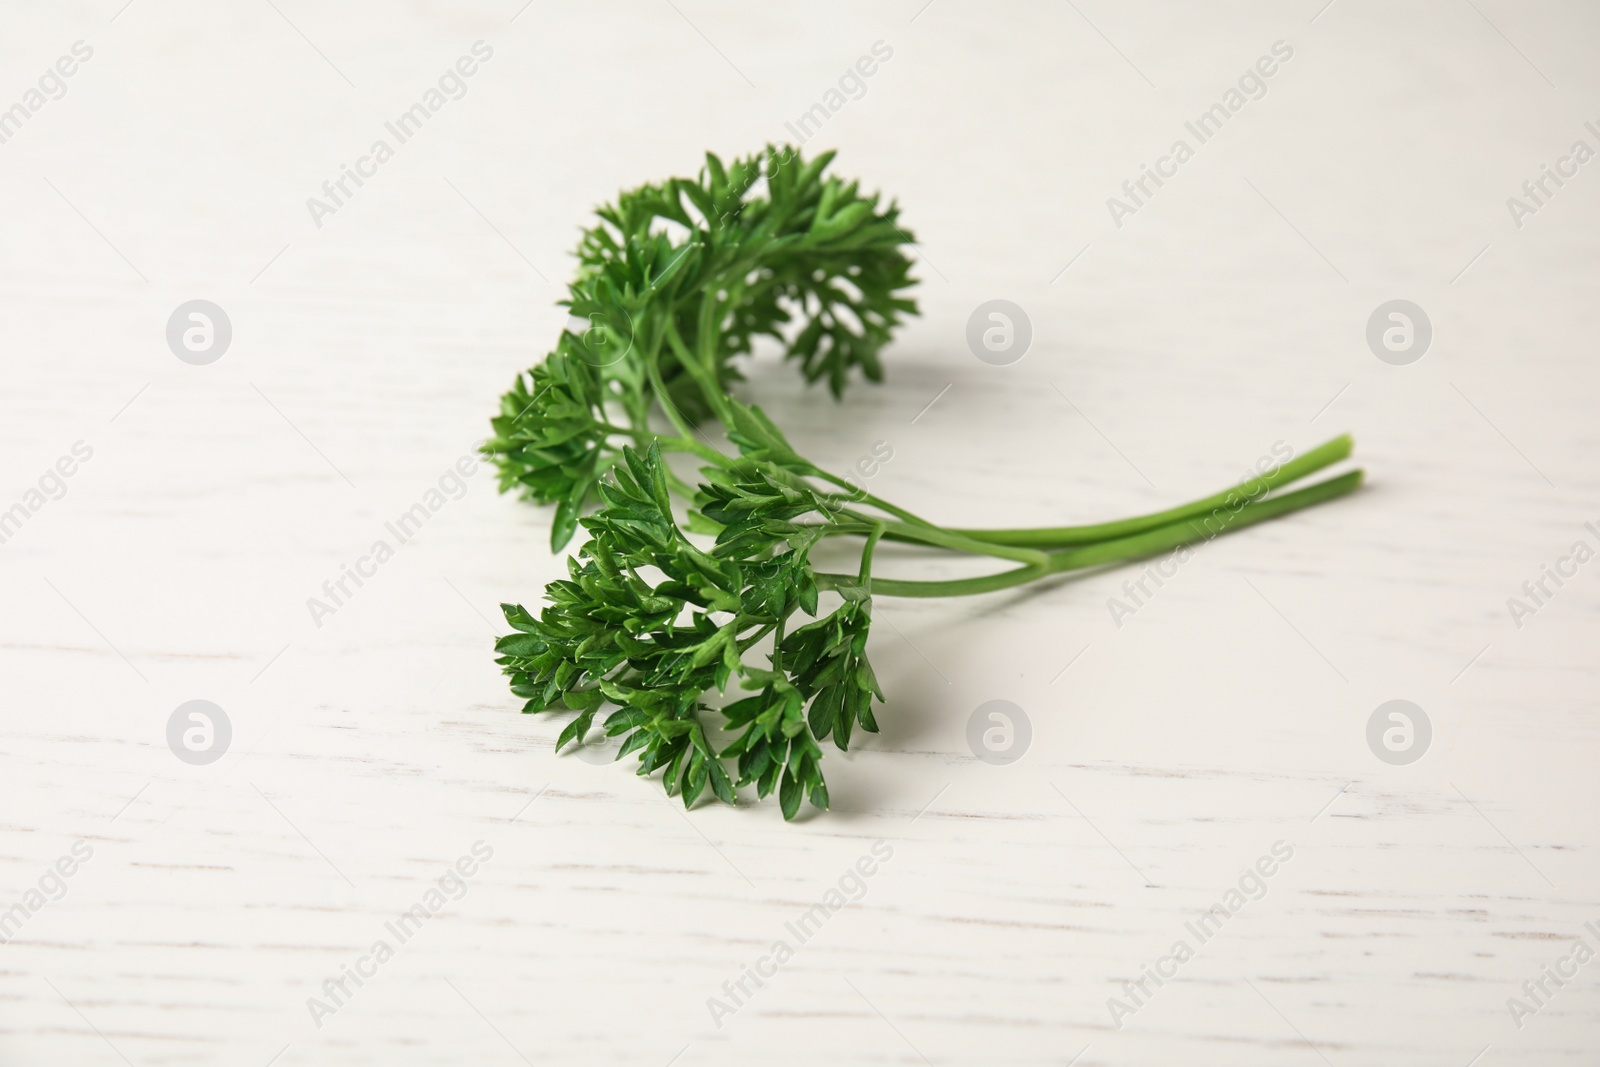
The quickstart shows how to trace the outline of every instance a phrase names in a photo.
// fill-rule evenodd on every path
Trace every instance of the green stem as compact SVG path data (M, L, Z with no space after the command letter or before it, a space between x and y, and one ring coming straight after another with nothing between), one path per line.
M1055 573L1144 558L1184 545L1199 542L1351 493L1361 484L1363 473L1360 469L1271 499L1248 502L1238 510L1214 516L1218 528L1210 530L1204 522L1191 518L1128 535L1074 548L1067 548L1049 553L1046 562L982 577L945 581L915 581L873 578L872 590L875 594L919 598L973 595L1015 587ZM818 587L826 590L856 583L854 576L817 573Z
M666 416L683 438L692 438L693 431L671 400L668 392L660 373L656 352L647 353L643 361L652 389Z
M952 531L967 537L996 544L1053 548L1106 541L1169 525L1180 520L1194 518L1228 508L1242 494L1252 502L1273 489L1290 483L1347 458L1351 453L1354 443L1349 435L1342 435L1270 471L1210 496L1166 510L1113 522L1087 525L1016 529L959 529Z
M757 631L738 641L740 653L747 651L769 633L776 629L776 623L765 623Z
M777 618L774 628L774 634L772 651L770 657L771 671L776 672L782 672L782 660L781 645L784 639L787 619L789 615L794 609L793 604Z
M845 479L817 468L816 475L825 480L848 491L848 500L853 503L870 505L911 525L932 528L938 528L936 524L867 492L859 486Z
M687 346L677 329L673 316L669 314L666 318L665 337L674 354L685 369L694 379L703 394L725 427L732 427L737 423L727 405L727 398L716 379L715 368L705 365ZM658 390L662 389L658 377L651 382Z
M865 588L870 588L869 584L872 559L876 545L885 531L883 524L875 524L868 535L862 551L857 579L859 585Z
M663 411L679 434L675 440L657 436L657 441L664 450L689 452L720 466L730 466L732 461L724 453L705 444L696 439L695 432L672 402L660 374L658 364L654 354L648 354L644 361L647 374L656 397ZM694 491L688 490L685 495L692 497Z
M725 454L693 438L657 436L655 440L663 453L677 452L690 453L723 467L730 467L734 463ZM691 489L685 495L692 498L695 492Z
M874 519L844 509L840 514L874 528L881 528L886 536L894 534L896 540L911 541L969 554L984 555L1034 565L1042 565L1048 561L1048 554L1037 549L1000 545L974 539L955 532L936 527L925 527Z

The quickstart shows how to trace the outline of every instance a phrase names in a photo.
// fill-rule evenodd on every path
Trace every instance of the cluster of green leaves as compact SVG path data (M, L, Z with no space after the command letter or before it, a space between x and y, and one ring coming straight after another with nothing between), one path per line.
M484 452L497 462L502 490L516 489L535 502L558 505L551 546L559 551L575 532L577 517L598 499L599 478L618 460L622 446L650 440L653 404L686 428L726 414L722 403L730 384L743 378L737 365L763 335L776 341L810 381L824 380L837 397L856 374L881 381L880 351L904 316L917 310L904 291L914 284L897 206L827 173L832 151L805 161L795 149L771 147L725 165L711 154L698 177L645 184L597 210L598 223L584 231L576 251L579 267L564 304L587 328L563 332L553 353L519 378L504 398Z
M624 446L621 460L598 486L602 506L580 521L591 536L569 562L569 578L546 587L548 604L536 618L520 605L505 605L506 618L516 632L498 640L499 659L527 712L568 709L578 713L558 737L557 749L583 740L604 704L616 707L603 722L606 735L623 738L618 758L638 751L641 775L661 770L666 789L691 805L706 789L731 804L736 786L753 784L762 798L778 788L784 818L795 817L803 791L818 808L829 805L817 741L832 733L840 749L846 748L852 726L877 730L869 708L871 695L883 699L864 651L869 620L866 600L850 599L824 618L783 635L796 611L817 615L820 596L807 554L832 520L837 503L797 482L775 481L770 465L748 459L709 471L698 500L700 521L719 531L708 551L692 542L674 515L661 448L654 443L643 452ZM726 692L733 682L759 693L724 707L727 728L740 734L718 750L700 720L706 694ZM744 656L769 635L775 635L765 669L746 662ZM738 780L730 778L721 758L737 758Z
M485 448L497 459L500 492L520 488L525 497L540 504L556 504L553 539L563 545L573 536L581 508L593 495L604 472L609 440L604 384L593 366L581 356L582 340L565 330L554 352L520 378L501 399L501 413L490 422L496 434Z

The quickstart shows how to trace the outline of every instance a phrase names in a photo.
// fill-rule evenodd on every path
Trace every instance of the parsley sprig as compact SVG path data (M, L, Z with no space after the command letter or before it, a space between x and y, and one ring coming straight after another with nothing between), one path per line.
M623 739L618 757L637 754L640 775L661 774L666 791L691 805L707 791L730 804L747 785L763 798L777 791L784 819L794 819L803 801L827 809L821 742L847 750L855 731L877 732L873 706L885 699L867 654L873 596L965 596L1012 587L1058 573L1141 558L1260 522L1355 490L1359 469L1299 490L1278 490L1349 456L1352 442L1343 436L1223 493L1157 513L1091 526L998 530L948 528L933 523L809 462L760 409L734 396L741 361L763 336L777 343L810 383L824 381L836 398L858 377L882 380L880 352L916 304L905 294L915 283L897 206L827 173L832 151L804 161L795 149L771 148L726 164L709 153L698 177L643 185L598 210L599 223L582 233L566 305L587 327L562 331L553 351L506 392L484 451L498 465L500 488L554 507L550 546L559 552L582 526L589 536L568 561L568 578L548 584L541 612L503 604L512 632L495 645L524 711L575 711L556 747L582 742L603 710L605 734ZM883 539L1004 561L1013 566L975 578L928 582L875 576L873 552ZM859 568L854 574L817 571L810 553L826 537L859 541ZM693 486L675 473L664 457L686 453L703 464ZM706 433L718 424L733 450L715 447Z

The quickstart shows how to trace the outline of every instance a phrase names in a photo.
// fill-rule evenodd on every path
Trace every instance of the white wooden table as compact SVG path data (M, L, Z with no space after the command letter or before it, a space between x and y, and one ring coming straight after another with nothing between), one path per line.
M17 1064L890 1063L1400 1065L1592 1064L1600 1053L1599 964L1578 962L1600 944L1596 664L1600 563L1583 564L1524 619L1506 605L1581 540L1600 548L1595 412L1600 163L1561 163L1578 139L1599 150L1594 8L1572 3L1169 5L892 4L765 7L710 3L388 5L94 0L0 11L0 108L23 105L0 149L0 510L22 505L0 547L0 661L5 842L0 873L0 1063ZM835 404L766 357L748 387L810 455L842 468L883 440L894 450L873 489L946 522L1012 525L1088 521L1165 506L1225 486L1280 440L1298 451L1350 429L1372 485L1356 497L1207 545L1119 627L1107 606L1138 566L960 602L879 601L871 651L889 698L880 735L826 761L836 811L784 826L774 805L681 809L626 767L552 755L560 719L519 716L489 653L500 599L532 604L564 564L545 549L549 515L499 496L481 469L319 626L306 607L471 451L500 392L552 342L575 229L616 189L779 139L878 41L893 52L814 135L848 172L898 196L920 241L923 312L889 353L890 381ZM1023 306L1035 337L1020 363L990 367L966 350L966 316L992 297ZM1421 361L1390 366L1367 347L1367 318L1393 298L1423 307L1434 335ZM233 339L215 363L190 366L167 348L167 318L195 298L224 308ZM991 766L967 747L968 717L991 699L1023 708L1033 735L1023 759ZM1421 760L1392 766L1368 748L1368 718L1394 698L1424 708L1433 736ZM224 756L192 766L168 748L168 720L187 700L213 701L232 725ZM492 53L384 163L359 161L480 40ZM1281 40L1293 52L1204 144L1186 129ZM1169 172L1117 226L1107 204L1146 164ZM1519 221L1506 204L1545 164L1570 174ZM307 205L346 165L370 174L316 220ZM898 556L899 573L967 573ZM1160 164L1181 137L1193 158Z

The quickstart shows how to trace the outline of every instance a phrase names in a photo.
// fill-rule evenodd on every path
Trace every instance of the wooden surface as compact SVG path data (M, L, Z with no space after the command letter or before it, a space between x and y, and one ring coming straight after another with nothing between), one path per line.
M1584 941L1600 949L1596 662L1599 563L1587 563L1519 627L1506 602L1600 524L1595 428L1599 163L1588 162L1518 227L1505 202L1598 122L1594 8L1541 3L1167 5L905 3L770 9L711 3L402 5L116 1L4 7L0 105L8 107L80 39L94 54L1 148L0 509L22 502L28 517L0 548L0 731L5 803L0 905L27 913L0 950L0 1063L97 1065L928 1063L1330 1065L1592 1064L1600 1053L1596 962L1521 1018L1507 1004ZM883 440L894 450L873 490L953 524L1093 521L1171 504L1226 485L1280 441L1299 451L1349 429L1372 484L1357 497L1207 545L1120 627L1107 608L1135 567L959 602L879 601L870 651L889 696L880 735L826 762L836 812L784 826L774 805L681 809L624 767L551 754L560 720L519 716L489 655L499 600L533 602L563 564L547 552L548 514L497 496L483 470L320 626L305 605L472 450L502 389L550 345L576 227L614 190L775 140L879 40L894 53L816 136L846 172L898 196L920 241L923 314L888 353L889 381L835 404L766 357L748 387L811 456L842 468ZM466 87L319 228L305 205L480 39L494 49ZM1119 228L1106 205L1280 39L1294 57ZM996 296L1026 308L1035 340L1018 364L989 367L966 351L966 316ZM1426 309L1435 337L1419 363L1380 363L1363 338L1373 308L1400 297ZM208 367L179 362L163 336L174 307L200 297L226 309L233 343ZM1390 766L1367 747L1368 717L1392 698L1424 708L1434 737L1419 762ZM223 707L233 736L221 760L190 766L167 747L168 718L194 698ZM1024 709L1032 746L1009 766L974 759L966 723L990 699ZM710 1005L782 939L795 953L729 1016ZM93 454L35 511L26 492L80 440ZM1136 1004L1125 987L1182 941L1194 954ZM357 963L374 975L326 1017L307 1002ZM789 928L842 883L855 899L800 940ZM1261 898L1227 904L1244 871L1281 844ZM886 573L955 575L971 568L887 554ZM386 925L419 903L430 917L402 945ZM1187 926L1220 903L1230 916L1203 945ZM360 963L381 938L398 949L379 965Z

